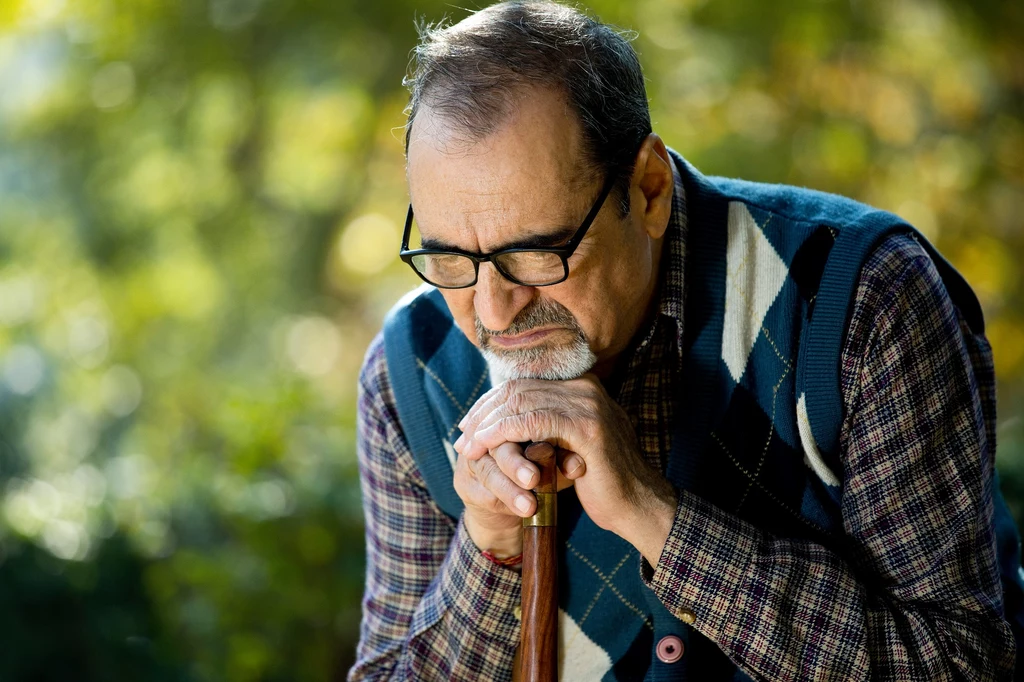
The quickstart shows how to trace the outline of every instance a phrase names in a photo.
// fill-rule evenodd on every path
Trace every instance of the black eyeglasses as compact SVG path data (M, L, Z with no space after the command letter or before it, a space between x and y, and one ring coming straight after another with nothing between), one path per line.
M568 258L573 254L598 214L615 181L615 174L609 176L600 194L582 223L566 245L558 247L513 248L505 249L489 254L476 254L459 250L418 249L407 250L413 219L413 207L409 206L400 253L401 259L410 265L420 278L435 287L453 289L465 288L476 285L480 263L491 261L501 275L516 284L536 287L557 284L567 279L569 273Z

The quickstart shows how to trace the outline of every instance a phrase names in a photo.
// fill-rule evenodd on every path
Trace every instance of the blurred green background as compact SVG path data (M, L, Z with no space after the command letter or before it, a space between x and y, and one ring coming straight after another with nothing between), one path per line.
M414 17L460 19L467 11L436 0L0 0L0 680L341 680L354 657L363 573L363 534L353 431L356 377L364 351L390 304L418 281L396 257L406 202L401 138L406 98L401 82L415 38ZM602 19L640 32L635 43L647 73L656 131L705 172L803 185L847 194L905 215L940 246L973 285L986 311L999 374L999 461L1006 495L1019 520L1024 512L1024 228L1024 3L923 0L808 0L800 2L640 0L591 3Z

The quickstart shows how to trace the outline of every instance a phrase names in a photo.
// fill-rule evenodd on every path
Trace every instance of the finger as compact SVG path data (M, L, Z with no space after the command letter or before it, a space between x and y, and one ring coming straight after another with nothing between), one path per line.
M498 408L507 404L510 400L514 402L519 399L513 396L539 391L546 393L557 390L558 386L557 382L544 381L527 379L518 379L505 382L491 389L481 396L460 422L458 427L464 432L472 432L477 429L484 418Z
M453 483L456 492L467 507L475 507L498 513L511 514L510 510L487 489L480 481L476 473L472 469L469 462L460 458L457 462Z
M539 474L537 466L529 461L524 455L522 447L516 443L507 442L490 451L491 456L505 475L514 480L524 489L532 489L538 480Z
M506 396L501 392L476 409L471 419L460 422L462 433L455 442L455 450L461 455L471 453L473 458L479 458L481 453L488 452L483 449L472 449L473 436L479 428L493 424L500 419L523 409L524 400L522 394L512 393Z
M572 392L566 393L567 382L559 382L535 380L511 380L484 394L458 425L463 432L453 445L460 455L469 452L471 457L478 458L488 449L477 447L471 447L475 434L480 430L491 426L498 421L508 416L544 409L568 409L572 407Z
M481 414L473 426L472 434L488 428L501 419L519 414L541 410L566 411L578 409L574 396L551 390L535 389L525 389L512 394L502 403L495 403L494 408L488 414Z
M468 434L463 433L455 443L454 447L460 458L464 458L470 461L478 460L483 457L491 453L487 448L480 448L472 447L473 441Z
M474 425L481 414L481 410L492 401L494 397L509 389L508 384L512 382L506 382L493 387L482 395L474 404L459 423L458 427L464 432L468 431L470 426Z
M515 408L522 410L527 409L524 401L522 395L517 394L513 394L505 403L495 403L494 408L489 411L481 411L476 419L467 425L467 432L474 435L476 431L486 428L500 419L518 412L511 403L515 403Z
M488 457L477 461L473 466L476 470L478 480L499 500L512 512L521 517L526 517L533 514L535 506L535 499L532 493L521 488L502 472L493 458Z
M571 441L571 426L566 418L558 413L547 409L504 417L485 429L476 432L471 442L463 448L468 452L492 449L505 442L533 442L546 441L557 447L568 449L575 449Z
M560 449L558 453L559 465L559 469L566 479L575 480L584 475L586 471L586 465L584 459L579 455L571 451Z
M516 388L506 395L500 395L496 396L479 410L474 417L473 421L467 425L474 431L478 431L489 426L503 417L561 404L565 401L559 400L559 393L551 387L532 387L528 385L517 383Z

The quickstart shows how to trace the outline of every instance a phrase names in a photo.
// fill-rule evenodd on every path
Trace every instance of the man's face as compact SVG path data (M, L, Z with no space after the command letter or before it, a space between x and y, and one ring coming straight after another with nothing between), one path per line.
M410 193L423 246L489 253L509 247L562 246L580 225L605 181L588 173L581 153L578 126L563 97L549 89L524 90L516 112L493 133L471 144L450 136L449 124L424 106L414 121L408 153ZM614 197L606 202L569 262L569 276L563 283L542 287L521 286L502 277L489 262L480 265L477 284L466 289L440 289L458 325L465 335L486 354L504 376L568 379L592 369L604 375L632 337L647 311L656 283L661 231L652 236L647 198L635 176L631 194L633 209L627 218L620 217ZM655 222L668 223L663 209Z

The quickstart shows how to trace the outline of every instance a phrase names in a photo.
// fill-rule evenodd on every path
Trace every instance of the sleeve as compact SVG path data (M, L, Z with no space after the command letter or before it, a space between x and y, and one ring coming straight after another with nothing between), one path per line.
M513 659L519 640L519 625L515 608L520 603L521 579L516 571L496 565L483 556L467 533L460 518L456 524L433 503L402 435L391 395L380 334L368 351L360 378L357 447L364 510L367 565L360 635L355 664L348 674L349 682L365 680L511 680Z
M710 639L754 679L888 680L1011 679L1014 663L1014 641L1002 614L1002 596L995 558L990 479L992 474L979 391L955 310L929 257L911 237L887 237L863 269L843 355L844 421L841 440L844 479L841 508L848 550L841 555L814 542L774 537L686 492L681 494L673 527L656 569L642 563L641 575L667 607Z

